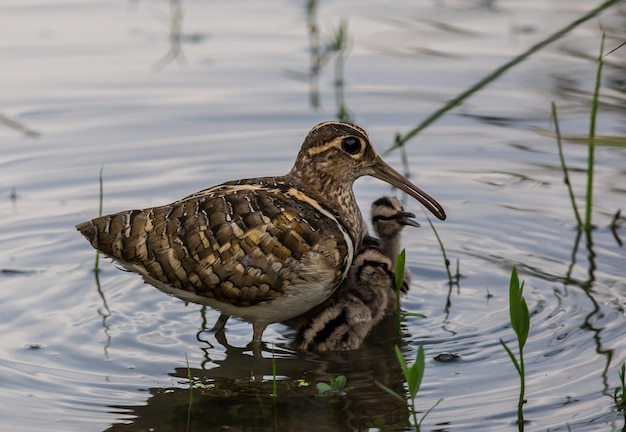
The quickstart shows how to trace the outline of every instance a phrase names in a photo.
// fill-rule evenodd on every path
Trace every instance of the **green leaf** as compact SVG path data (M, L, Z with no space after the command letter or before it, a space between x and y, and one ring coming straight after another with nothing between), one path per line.
M396 260L395 271L395 289L396 293L400 293L404 280L404 272L405 270L406 252L404 248L397 256Z
M374 382L383 390L392 396L396 398L405 403L407 402L405 398L404 397L388 387L377 381Z
M418 426L421 426L422 423L428 414L443 401L443 398L440 398L433 406L426 411L420 420L418 424Z
M425 359L423 347L424 346L420 345L418 351L415 362L409 369L410 376L408 381L411 398L415 398L420 388L423 377L425 366Z
M334 378L330 377L330 381L332 389L337 390L343 390L346 384L347 380L346 376L341 375Z
M330 391L332 391L332 387L329 384L321 382L316 385L316 386L318 393L322 395Z
M515 367L519 375L520 374L521 376L521 371L520 366L517 360L512 352L508 347L505 342L501 339L500 338L500 342L509 356Z
M529 311L525 300L522 296L520 307L520 328L518 334L518 341L521 350L523 348L527 340L529 332L530 320L529 315Z
M414 399L420 387L424 372L425 364L425 360L423 346L419 345L418 351L415 362L409 367L406 362L399 347L396 346L396 354L406 381L411 399Z
M524 298L523 297L523 291L524 283L520 284L516 267L514 266L511 273L509 296L510 318L513 329L517 336L520 348L522 348L526 343L529 331L530 321L528 308Z
M409 374L409 373L406 361L399 347L396 344L395 349L397 358L402 370L402 371L405 378L406 380Z
M402 318L411 317L427 318L427 316L421 313L413 312L403 312L402 314Z

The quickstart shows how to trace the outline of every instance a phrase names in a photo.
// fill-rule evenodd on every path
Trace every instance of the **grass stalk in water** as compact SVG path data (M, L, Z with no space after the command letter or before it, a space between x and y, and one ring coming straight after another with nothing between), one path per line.
M426 218L434 233L440 248L444 261L445 266L447 273L448 278L450 287L454 286L454 279L451 273L450 268L450 262L448 258L442 241L435 227L430 218L427 215ZM457 276L458 274L458 267L457 269Z
M571 203L577 223L579 228L582 228L583 224L580 214L577 207L575 198L570 179L569 178L568 169L565 161L562 147L562 143L560 130L556 106L553 101L551 105L552 113L552 117L555 127L555 132L557 143L560 161L564 177L564 182L567 187Z
M277 369L275 355L273 345L272 346L272 375L273 379L272 386L272 395L275 399L278 396L277 391Z
M553 42L568 34L579 25L593 18L603 11L620 3L623 0L608 0L601 4L546 38L534 45L524 52L493 71L473 85L447 102L439 109L430 115L414 128L405 134L399 137L395 142L384 154L403 146L420 132L434 122L475 93L494 81L510 69Z
M347 56L349 45L347 21L342 20L333 37L329 44L329 50L336 53L335 66L335 78L334 82L337 111L337 119L341 121L348 122L353 121L345 101L344 86L345 86L344 73L344 68Z
M406 256L406 252L404 248L396 257L395 271L394 290L396 297L397 334L398 340L400 340L402 336L401 325L403 319L410 316L425 318L425 315L413 312L405 312L401 310L400 300L404 284L404 280Z
M518 420L518 427L520 432L524 430L523 406L526 402L525 397L525 368L524 363L523 350L529 334L530 321L528 308L523 295L524 282L520 284L516 268L514 265L511 275L509 291L509 298L510 320L514 331L517 337L519 354L519 362L511 350L501 338L500 342L509 356L520 378L520 389L517 414Z
M188 404L187 419L186 430L189 431L190 421L193 402L193 378L189 364L188 358L186 352L185 354L187 370L187 376L189 383L189 399Z
M601 44L596 73L596 77L592 101L590 119L588 143L587 178L586 186L585 207L585 218L584 223L579 214L563 154L561 136L556 107L552 101L552 116L555 126L555 132L561 165L564 176L564 181L567 186L572 206L579 228L589 232L592 226L593 188L593 181L595 160L596 122L597 117L599 93L601 82L604 52L605 36L603 31L601 39Z
M601 39L600 52L598 58L598 62L595 85L592 102L590 123L589 132L588 160L587 177L586 197L585 216L584 228L587 232L592 226L592 215L593 181L595 156L595 133L598 104L599 91L601 83L602 70L603 64L603 56L605 40L605 34L603 30Z
M99 210L98 217L102 216L103 208L103 166L102 166L99 173ZM99 262L100 252L96 250L96 254L94 266L94 272L97 274L99 271Z
M396 296L396 305L397 327L397 336L399 340L401 337L401 323L403 319L400 306L400 302L401 292L404 281L404 276L406 255L405 248L397 255L395 269L395 274L394 289Z

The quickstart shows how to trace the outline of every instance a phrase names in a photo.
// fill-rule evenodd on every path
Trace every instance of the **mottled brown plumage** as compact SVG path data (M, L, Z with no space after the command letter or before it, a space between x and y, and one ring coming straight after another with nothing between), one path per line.
M407 225L419 227L418 223L412 219L416 215L405 211L399 201L392 197L383 197L373 202L371 213L373 227L379 239L367 237L361 249L357 252L347 277L331 297L310 311L285 323L296 328L296 335L293 345L294 349L321 351L348 350L359 348L373 327L387 315L395 312L397 304L395 289L395 260L401 246L401 231ZM403 289L404 294L408 291L408 283L405 278Z
M433 199L402 177L378 157L362 128L345 123L327 122L316 126L308 134L291 171L285 176L247 179L230 182L201 191L168 205L107 215L79 224L77 228L93 246L128 269L142 275L145 281L168 293L185 300L209 306L253 323L255 341L260 341L263 330L268 324L297 316L328 298L345 277L366 230L352 190L352 183L361 176L372 175L400 188L421 202L440 219L445 219L443 208Z

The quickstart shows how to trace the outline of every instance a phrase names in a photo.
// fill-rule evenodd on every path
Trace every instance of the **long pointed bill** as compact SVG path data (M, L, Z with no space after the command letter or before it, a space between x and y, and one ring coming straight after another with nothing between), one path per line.
M370 175L384 181L401 190L417 200L423 205L439 219L444 220L446 219L446 215L444 209L437 201L417 187L377 156L375 164L372 167L373 171Z

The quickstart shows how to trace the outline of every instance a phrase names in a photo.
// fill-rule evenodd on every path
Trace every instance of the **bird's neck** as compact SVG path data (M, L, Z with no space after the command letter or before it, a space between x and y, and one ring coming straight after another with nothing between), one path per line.
M360 246L362 238L367 232L367 226L364 224L362 216L354 195L351 182L341 181L334 177L320 172L316 172L305 170L298 170L295 166L285 177L288 183L295 185L300 190L308 195L332 213L350 234L356 249Z
M396 258L401 249L401 235L399 231L397 233L386 238L381 240L381 246L383 253L386 257L390 259L395 269Z

